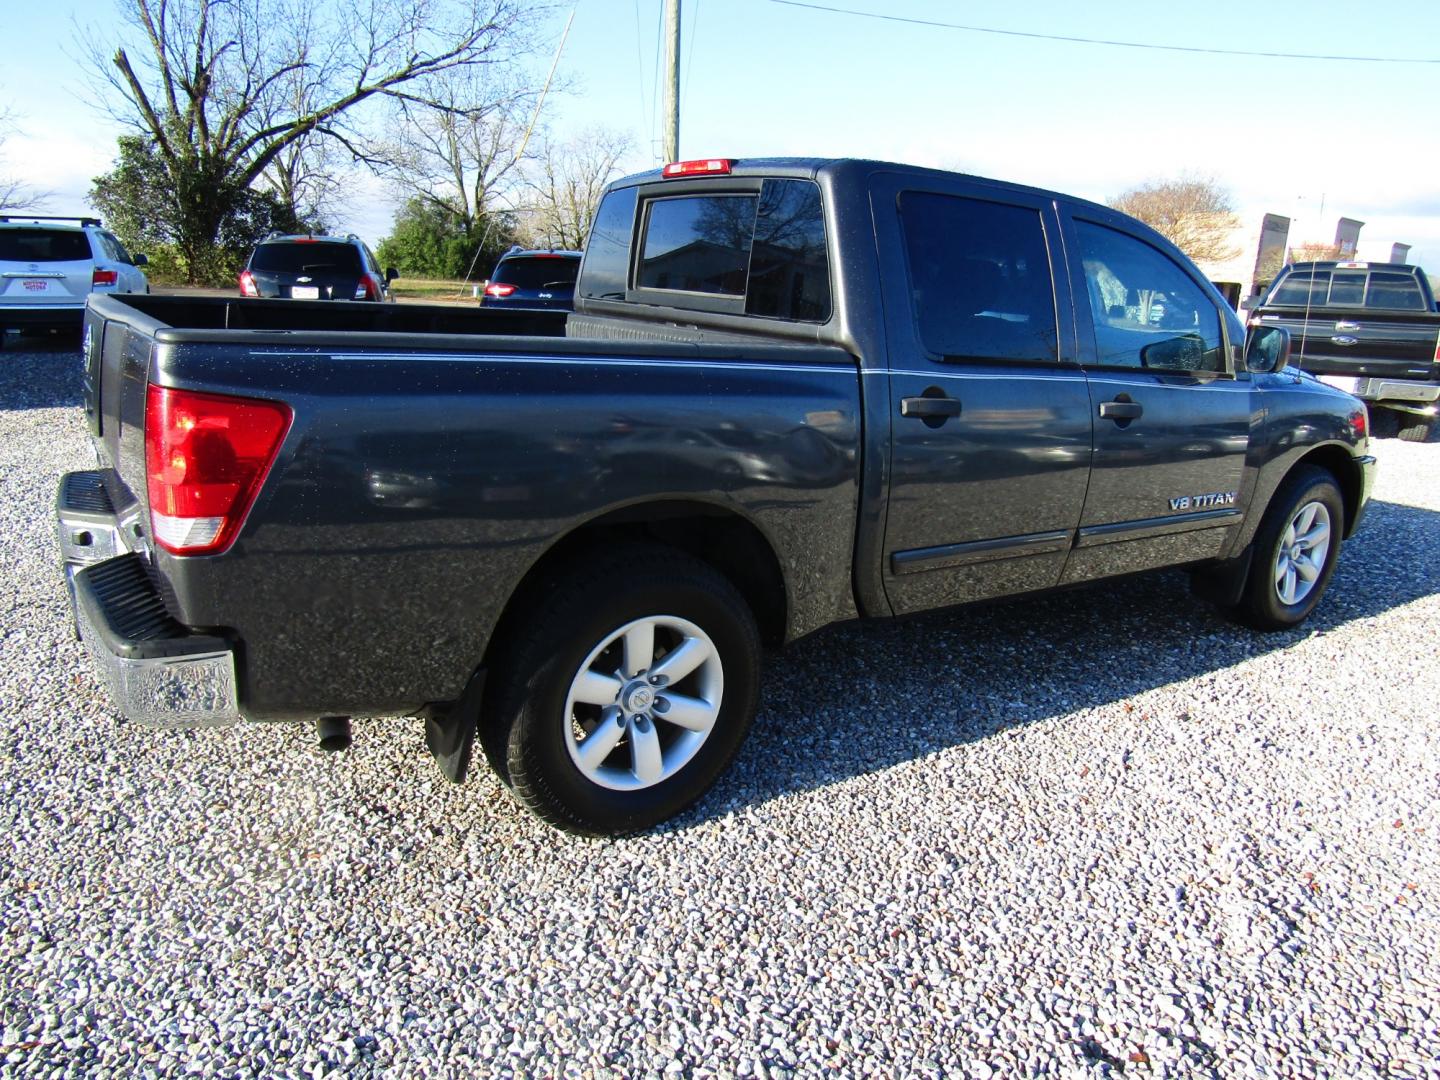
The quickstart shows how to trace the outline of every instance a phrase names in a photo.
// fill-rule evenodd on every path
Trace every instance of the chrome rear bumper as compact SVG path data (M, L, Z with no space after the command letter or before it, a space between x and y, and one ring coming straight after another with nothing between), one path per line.
M97 663L121 714L136 723L163 728L190 728L228 725L240 720L233 644L218 636L195 632L177 622L169 613L144 558L125 544L136 527L110 505L102 472L82 472L63 476L57 496L57 526L78 634Z

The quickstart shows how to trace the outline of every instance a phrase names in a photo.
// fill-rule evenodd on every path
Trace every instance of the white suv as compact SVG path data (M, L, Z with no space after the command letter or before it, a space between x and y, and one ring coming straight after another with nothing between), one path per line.
M145 275L139 268L148 262L143 254L132 257L114 235L102 228L99 219L84 217L42 217L0 214L0 349L8 329L78 330L81 325L89 293L147 293L150 289Z

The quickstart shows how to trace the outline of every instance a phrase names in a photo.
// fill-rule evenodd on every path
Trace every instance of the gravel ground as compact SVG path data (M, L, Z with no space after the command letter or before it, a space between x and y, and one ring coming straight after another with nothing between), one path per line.
M1440 664L1440 446L1378 442L1382 473L1367 528L1345 550L1330 596L1305 630L1267 637L1231 626L1189 599L1182 575L1166 574L1053 599L825 632L767 663L764 710L736 767L695 811L656 833L613 843L569 839L530 820L487 774L455 789L438 777L415 722L368 722L348 755L322 757L300 727L162 734L118 723L70 632L50 520L56 476L89 464L72 353L0 354L0 556L8 585L0 612L0 1074L8 1076L526 1076L757 1075L1440 1077L1440 718Z

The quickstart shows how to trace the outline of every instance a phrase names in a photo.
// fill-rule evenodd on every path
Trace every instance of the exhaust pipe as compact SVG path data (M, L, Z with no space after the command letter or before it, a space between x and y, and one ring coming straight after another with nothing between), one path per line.
M320 749L328 753L340 752L348 749L352 741L351 723L350 717L323 717L317 720L317 731Z

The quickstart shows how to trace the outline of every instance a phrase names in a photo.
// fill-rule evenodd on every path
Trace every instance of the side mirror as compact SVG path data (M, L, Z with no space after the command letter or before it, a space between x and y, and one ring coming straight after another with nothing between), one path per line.
M395 280L400 276L398 272L394 267L389 267L385 272L385 276L387 285L391 282Z
M143 267L148 265L148 257L144 254L137 254L133 256L132 266Z
M1253 373L1271 373L1283 370L1289 364L1291 353L1291 336L1287 329L1274 326L1256 326L1249 331L1245 351L1246 368Z
M1204 340L1192 334L1155 341L1139 350L1142 367L1166 370L1195 371L1203 368L1204 354Z

